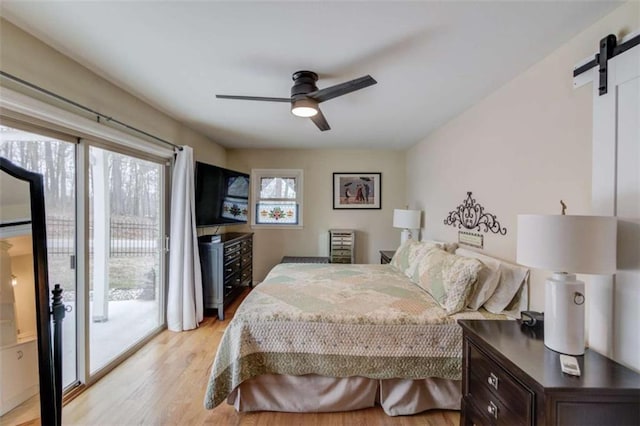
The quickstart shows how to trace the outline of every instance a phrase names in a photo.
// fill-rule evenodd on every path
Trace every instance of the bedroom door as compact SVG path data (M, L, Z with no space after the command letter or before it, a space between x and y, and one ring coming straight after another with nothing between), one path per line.
M597 81L598 70L594 68L594 99L592 201L593 214L618 216L618 238L617 253L618 271L614 277L592 277L588 290L588 326L589 346L632 368L640 369L640 338L638 334L640 327L640 230L640 44L608 60L608 89L606 94L600 96Z

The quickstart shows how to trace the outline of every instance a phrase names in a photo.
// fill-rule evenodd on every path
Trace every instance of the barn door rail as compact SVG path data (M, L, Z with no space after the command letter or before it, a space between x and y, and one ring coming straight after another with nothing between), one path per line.
M597 66L599 67L599 95L603 95L607 93L608 89L607 84L608 62L611 58L615 57L640 44L640 34L637 35L622 43L618 44L616 36L610 33L599 42L599 52L595 54L594 59L574 69L573 74L574 78L583 73Z

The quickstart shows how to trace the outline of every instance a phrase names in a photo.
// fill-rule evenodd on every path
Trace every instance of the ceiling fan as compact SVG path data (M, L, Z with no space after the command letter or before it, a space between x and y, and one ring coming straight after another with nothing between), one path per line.
M330 127L318 105L319 103L368 87L378 82L369 75L368 75L339 84L319 90L315 83L318 79L318 75L314 72L310 71L296 71L292 77L294 84L291 89L291 98L286 98L266 97L223 95L216 95L216 98L225 99L245 100L279 102L287 102L291 104L291 112L295 115L301 117L307 117L311 119L321 131L330 130Z

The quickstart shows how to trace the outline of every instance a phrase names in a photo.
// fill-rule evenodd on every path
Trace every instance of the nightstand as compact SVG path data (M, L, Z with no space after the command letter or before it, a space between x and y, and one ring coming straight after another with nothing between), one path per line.
M380 250L380 263L383 264L389 264L392 258L395 253L395 250Z
M579 378L561 372L559 354L545 347L541 336L533 336L530 330L524 329L515 321L461 320L460 324L463 330L463 376L461 425L640 425L640 375L629 369L587 348L585 355L577 357L582 374Z

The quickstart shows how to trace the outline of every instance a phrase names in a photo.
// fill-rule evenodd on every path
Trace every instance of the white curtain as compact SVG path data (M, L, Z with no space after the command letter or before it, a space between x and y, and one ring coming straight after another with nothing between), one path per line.
M203 304L202 283L195 217L195 199L193 151L191 147L184 146L177 154L172 177L171 206L170 240L169 245L169 284L167 314L168 329L172 331L181 331L197 328L199 322L203 321Z

